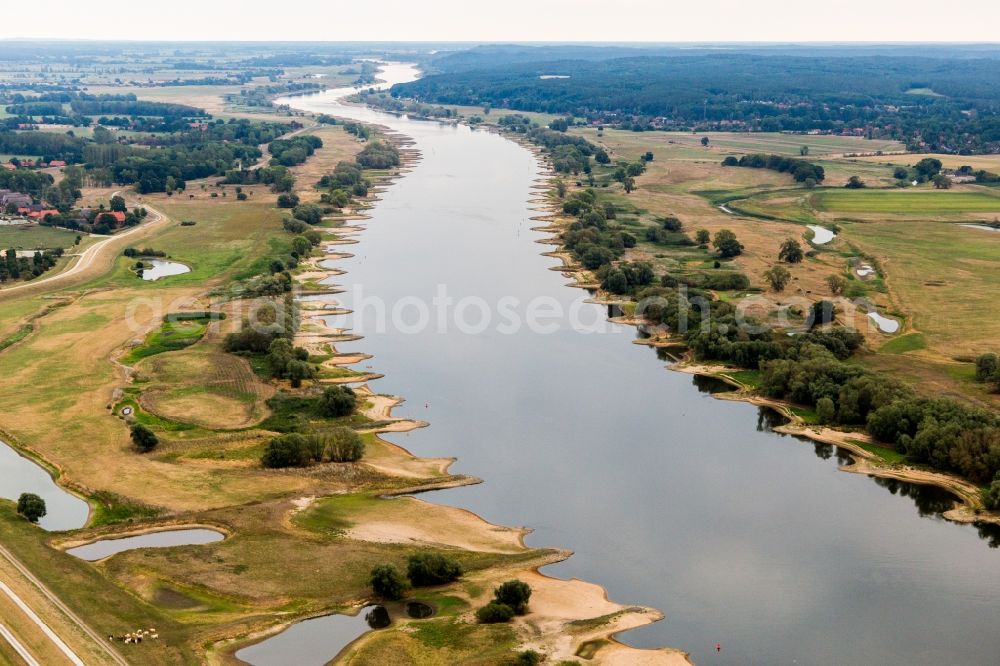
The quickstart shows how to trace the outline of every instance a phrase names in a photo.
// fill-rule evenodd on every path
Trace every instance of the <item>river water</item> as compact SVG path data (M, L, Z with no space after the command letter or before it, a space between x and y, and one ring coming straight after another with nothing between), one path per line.
M544 570L549 575L580 578L604 585L616 602L654 606L667 616L661 622L623 634L619 640L638 646L673 646L690 652L697 664L993 664L1000 653L1000 556L973 527L954 525L938 517L950 500L939 491L839 472L837 451L770 432L767 414L748 404L719 401L700 391L690 376L666 370L654 350L633 344L633 328L598 331L607 309L581 302L588 294L567 284L532 231L530 189L541 168L529 151L493 133L396 116L339 103L343 90L288 100L297 108L382 124L413 139L423 159L383 194L352 257L337 265L349 273L336 280L348 290L338 298L357 313L331 319L332 325L352 327L365 338L340 349L375 354L369 363L387 376L374 384L375 390L407 398L396 415L428 420L432 427L387 437L420 456L458 456L452 471L483 477L486 483L427 496L472 510L492 522L533 528L528 544L573 549L574 557ZM496 313L484 332L463 331L451 321L457 307L472 324L480 319L477 305L458 305L464 297L518 300L507 310L525 319L528 307L575 310L575 317L543 319L553 330L497 326L511 320ZM431 305L443 286L456 304L441 319ZM379 331L376 297L401 316ZM412 68L392 64L382 76L393 83L414 77ZM419 328L420 302L429 304L429 325Z

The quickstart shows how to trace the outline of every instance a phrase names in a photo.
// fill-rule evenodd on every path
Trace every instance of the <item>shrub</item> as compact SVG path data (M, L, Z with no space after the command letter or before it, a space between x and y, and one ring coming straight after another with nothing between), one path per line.
M158 438L149 428L140 423L136 423L130 426L130 435L134 446L139 452L146 453L155 449L158 444Z
M374 594L384 599L391 600L398 600L402 597L406 589L406 584L403 577L395 566L390 564L385 564L374 567L371 572L369 578L369 583Z
M408 557L407 576L413 586L427 586L444 584L458 579L463 573L461 565L453 559L445 556L433 553L420 553Z
M976 372L975 376L977 382L987 382L995 380L1000 376L1000 357L995 353L986 353L976 357Z
M39 495L32 493L22 493L19 497L17 503L17 513L33 523L39 522L37 521L46 515L47 511L45 501Z
M485 624L503 623L508 622L513 618L515 614L512 608L502 603L495 601L491 601L485 606L476 611L476 617L479 622Z
M533 650L526 650L519 653L516 658L516 666L536 666L542 662L542 656Z
M530 586L522 581L518 580L511 580L504 583L494 590L495 601L510 607L516 614L520 615L526 612L529 600L532 592Z

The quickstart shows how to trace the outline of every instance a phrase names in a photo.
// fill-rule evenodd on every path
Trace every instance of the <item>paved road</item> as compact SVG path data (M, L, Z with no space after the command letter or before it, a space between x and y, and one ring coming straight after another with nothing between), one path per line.
M75 666L84 666L83 662L63 640L8 586L0 580L0 590L16 605L20 608L23 612L56 646ZM4 636L26 661L32 662L34 660L22 645L0 624L1 632Z
M113 261L135 236L146 236L150 231L165 225L171 220L162 212L146 204L141 204L149 212L149 216L145 222L124 232L106 238L95 243L78 255L74 264L58 274L0 289L0 300L13 295L17 296L32 292L47 291L51 288L61 288L88 281L100 275L105 267L108 269L113 265Z
M4 625L0 624L0 635L17 653L28 666L42 666L31 654Z
M129 666L126 660L108 644L106 638L99 635L85 623L33 574L8 550L0 545L0 556L6 560L26 579L73 624L83 633L93 640L107 655L111 661L122 666ZM22 600L5 584L0 581L0 590L8 596L53 642L75 666L84 666L83 662L47 624Z

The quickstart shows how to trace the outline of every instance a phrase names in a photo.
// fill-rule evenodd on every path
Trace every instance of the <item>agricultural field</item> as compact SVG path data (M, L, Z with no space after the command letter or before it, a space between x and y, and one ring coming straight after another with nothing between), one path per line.
M823 190L811 195L811 204L818 212L834 214L870 216L886 215L901 216L909 218L925 218L955 217L959 218L980 217L990 218L1000 214L1000 195L991 190L975 186L959 186L952 190L938 191L928 188L897 190L885 190L869 189L853 190L839 189Z
M802 148L806 147L808 157L818 157L840 155L847 153L899 152L906 150L904 145L894 140L869 140L862 137L774 133L734 133L712 132L705 133L653 132L653 134L666 136L668 140L683 146L701 148L701 141L704 136L710 139L709 148L720 151L722 155L729 154L763 153L797 157L802 155Z
M889 166L913 166L920 160L926 158L932 158L940 160L945 169L957 169L963 166L969 166L976 170L985 170L1000 174L1000 155L956 155L932 153L929 154L907 154L899 155L867 156L856 158L852 158L851 162L877 164Z

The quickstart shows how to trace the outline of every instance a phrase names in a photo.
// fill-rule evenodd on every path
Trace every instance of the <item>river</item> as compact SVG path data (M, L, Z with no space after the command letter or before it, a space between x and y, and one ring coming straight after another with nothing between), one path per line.
M373 369L386 374L372 388L408 399L395 414L429 421L432 427L386 437L420 456L458 456L452 471L483 477L486 483L427 496L477 513L492 522L533 528L528 544L572 549L576 555L544 572L600 583L618 603L650 605L664 612L665 620L618 637L633 646L673 646L690 652L697 664L989 664L1000 654L1000 557L974 527L951 524L938 516L949 500L939 491L839 472L836 450L770 432L766 416L749 404L719 401L700 391L689 375L668 371L653 350L632 343L635 330L619 326L597 333L607 308L582 303L587 293L569 287L533 231L531 190L541 168L530 151L494 133L411 119L338 103L342 90L287 100L297 108L381 124L412 139L423 157L411 172L385 190L350 257L341 263L344 305L358 308L362 294L400 308L408 325L417 320L418 301L430 304L443 284L451 298L517 299L520 317L532 300L567 311L575 307L577 317L545 320L554 330L498 330L498 317L478 334L441 325L432 309L430 324L416 332L400 325L377 331L378 309L369 305L350 316L330 320L366 336L339 349L374 354ZM390 65L382 76L391 82L410 80L416 73L408 66ZM468 306L465 319L477 321L477 308Z

